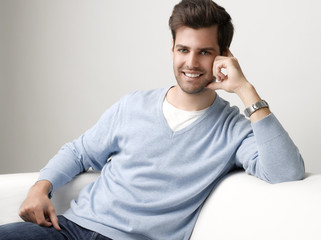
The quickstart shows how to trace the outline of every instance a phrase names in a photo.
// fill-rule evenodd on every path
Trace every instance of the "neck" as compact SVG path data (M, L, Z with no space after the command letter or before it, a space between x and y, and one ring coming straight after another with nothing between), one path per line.
M166 98L168 102L177 108L187 111L198 111L206 108L212 105L216 97L216 92L210 89L205 89L201 92L196 94L188 94L181 90L179 86L176 86L172 88L167 92Z

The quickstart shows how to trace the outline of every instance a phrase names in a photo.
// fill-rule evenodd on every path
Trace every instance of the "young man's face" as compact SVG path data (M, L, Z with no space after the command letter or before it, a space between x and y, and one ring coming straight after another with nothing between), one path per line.
M218 35L217 26L198 29L197 30L186 26L179 28L176 32L176 38L172 52L173 54L173 61L174 73L179 86L183 92L190 94L194 94L202 92L207 85L214 80L212 68L215 57L221 52L218 43Z

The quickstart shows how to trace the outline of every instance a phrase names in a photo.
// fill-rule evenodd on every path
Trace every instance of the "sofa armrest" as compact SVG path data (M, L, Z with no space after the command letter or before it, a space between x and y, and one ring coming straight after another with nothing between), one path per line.
M209 197L204 205L194 229L191 240L209 240L216 239L233 240L237 239L242 240L260 239L267 240L289 239L293 240L310 239L320 239L320 232L319 227L321 212L321 174L307 174L304 180L300 181L275 184L269 184L254 177L248 175L243 172L237 172L229 175L220 182ZM0 175L0 206L1 210L0 219L0 224L22 221L18 215L18 210L29 189L38 178L39 173L25 173L23 174L10 174ZM53 196L52 201L58 214L62 213L69 208L69 204L71 200L76 198L80 190L86 185L99 177L100 173L92 172L87 172L78 176L71 182L63 186L56 191Z
M200 214L192 235L191 240L211 240L216 239L233 240L237 239L256 240L280 240L289 239L293 240L310 239L321 239L320 223L321 213L321 174L306 174L305 178L301 181L288 182L276 184L270 184L241 172L235 172L224 178L218 186L214 190L205 203Z

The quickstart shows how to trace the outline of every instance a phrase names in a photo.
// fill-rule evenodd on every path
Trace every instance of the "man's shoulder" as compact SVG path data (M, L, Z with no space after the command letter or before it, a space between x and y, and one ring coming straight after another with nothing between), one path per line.
M161 97L165 96L167 89L165 88L156 88L158 89L144 90L138 90L131 92L124 96L124 100L125 99L128 101L140 101L138 100L145 101L154 101L160 98Z
M164 94L164 91L165 93L167 89L165 88L155 88L157 89L141 90L137 90L129 93L128 96L139 97L146 97L153 96L151 97L162 95L160 94Z

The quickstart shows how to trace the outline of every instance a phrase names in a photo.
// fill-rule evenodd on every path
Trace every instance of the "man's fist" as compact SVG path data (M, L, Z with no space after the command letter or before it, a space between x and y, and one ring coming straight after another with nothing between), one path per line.
M47 194L51 191L52 187L50 182L45 180L37 182L30 190L25 200L22 204L19 211L19 216L25 221L32 222L42 226L48 227L52 226L59 231L61 230L58 223L58 219L56 215L55 210Z
M244 85L248 83L242 71L237 59L233 55L229 49L224 50L225 56L217 56L214 61L213 66L213 74L216 80L208 85L207 87L213 90L217 90L221 89L231 93L237 93ZM224 72L223 74L222 69Z

